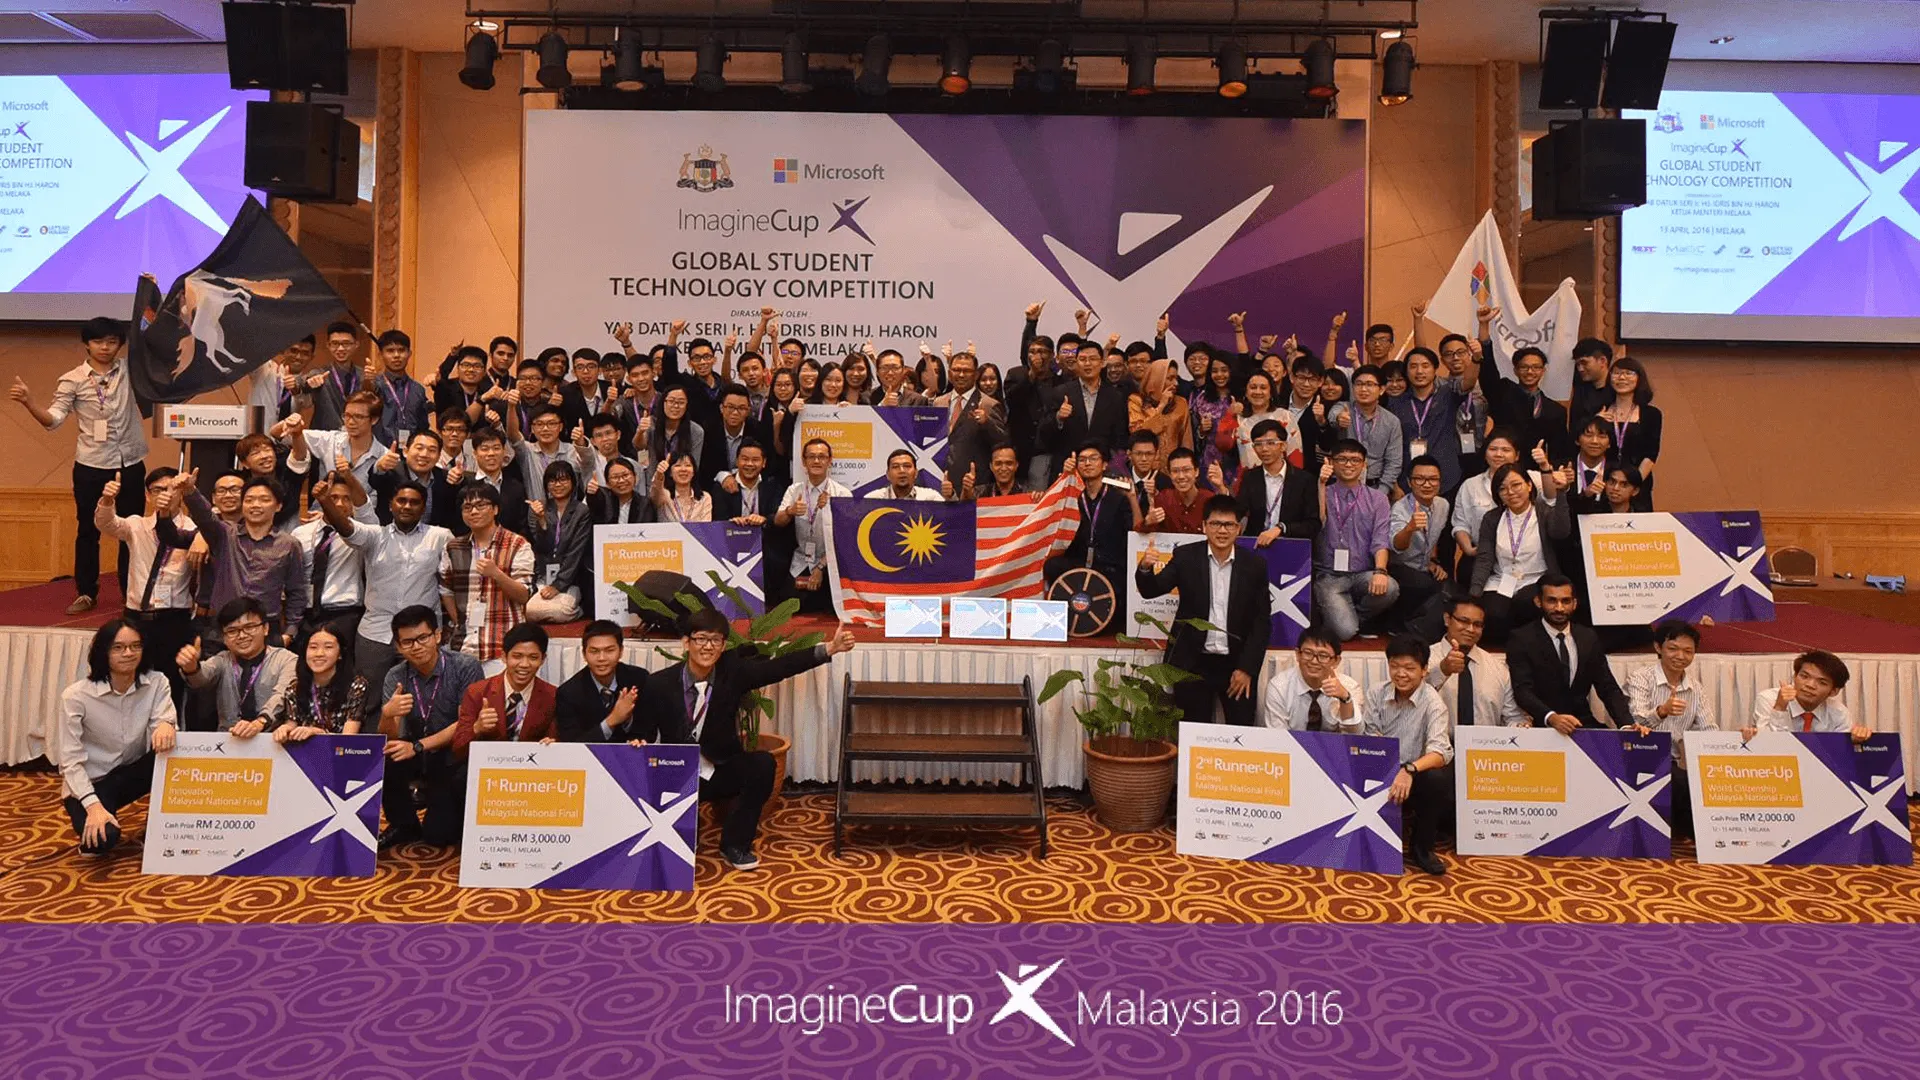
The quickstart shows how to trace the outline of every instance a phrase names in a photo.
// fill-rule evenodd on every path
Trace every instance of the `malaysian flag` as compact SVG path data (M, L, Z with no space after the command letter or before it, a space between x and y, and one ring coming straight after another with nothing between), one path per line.
M1070 543L1079 525L1080 478L1069 473L1037 499L1026 495L983 498L971 503L914 502L868 498L834 499L829 565L841 619L860 626L883 623L888 595L1032 598L1043 593L1042 571L1045 559Z

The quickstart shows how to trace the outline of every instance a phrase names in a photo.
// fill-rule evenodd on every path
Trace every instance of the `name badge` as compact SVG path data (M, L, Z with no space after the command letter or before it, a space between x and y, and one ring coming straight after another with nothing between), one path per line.
M1333 570L1338 573L1350 573L1351 563L1350 553L1344 549L1334 549L1333 554Z
M95 440L104 441L108 439L110 434L110 422L103 417L92 422L92 436Z
M553 585L557 579L559 566L557 564L553 564L546 567L542 575L541 585Z
M1459 435L1461 447L1461 452L1470 454L1475 452L1476 446L1475 436L1470 432L1463 432Z
M1410 458L1415 458L1426 455L1428 451L1428 445L1425 439L1416 438L1410 441L1409 448L1409 454Z
M814 541L809 540L801 545L800 550L804 562L810 565L815 561L816 546Z

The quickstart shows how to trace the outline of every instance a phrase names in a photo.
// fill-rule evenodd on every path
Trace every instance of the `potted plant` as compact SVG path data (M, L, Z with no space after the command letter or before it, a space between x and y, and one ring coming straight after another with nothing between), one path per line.
M1080 683L1083 700L1075 713L1087 736L1083 746L1088 782L1099 821L1119 832L1153 831L1162 823L1173 786L1177 749L1172 739L1183 714L1170 697L1173 686L1196 676L1162 661L1144 662L1100 659L1090 680L1079 670L1058 670L1049 678L1037 700L1043 704L1063 692L1069 684ZM1168 625L1144 612L1135 613L1136 622L1153 625L1166 637ZM1202 630L1212 628L1202 619L1181 620ZM1140 645L1138 638L1119 634L1121 644Z
M728 648L749 647L768 659L814 648L826 640L826 634L817 630L793 635L786 626L799 609L799 600L791 597L762 614L747 619L745 633L735 624L730 624ZM737 719L743 749L768 751L775 763L774 798L778 798L787 777L787 759L792 740L778 733L763 731L762 724L775 718L777 705L769 695L757 689L746 692ZM614 583L634 607L677 622L683 615L637 589L632 583ZM742 611L750 610L746 597L712 570L707 573L715 589ZM689 613L708 605L704 597L684 591L676 594L674 600ZM685 660L682 654L656 645L656 651L673 662ZM762 816L771 810L775 800L769 799Z

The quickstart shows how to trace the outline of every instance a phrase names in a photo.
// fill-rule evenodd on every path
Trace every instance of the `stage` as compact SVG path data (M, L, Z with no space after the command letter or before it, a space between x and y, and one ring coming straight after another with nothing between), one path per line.
M1706 628L1697 667L1721 728L1742 727L1759 692L1788 678L1792 656L1808 648L1825 648L1842 655L1854 673L1844 701L1876 729L1901 733L1911 791L1916 771L1916 703L1920 701L1920 627L1828 607L1827 589L1781 590L1774 623L1721 624ZM1068 666L1092 675L1100 659L1138 657L1139 649L1110 638L1081 639L1063 644L887 641L878 630L858 629L859 648L774 690L779 716L765 728L790 737L789 778L799 782L835 782L844 680L1005 683L1031 677L1036 693L1053 671ZM119 602L109 577L98 608L80 617L64 615L72 594L66 582L0 593L0 687L4 687L4 713L0 715L0 762L19 765L39 755L32 736L56 713L60 690L83 672L90 631L114 616ZM1076 690L1038 708L1043 777L1048 787L1079 788L1084 777L1080 729L1072 711ZM941 779L961 782L1011 780L1008 767L976 765L905 766L863 766L855 780ZM554 640L542 675L556 683L580 668L579 623L551 628ZM1349 645L1343 669L1367 685L1386 679L1382 641L1364 638ZM626 658L654 670L671 663L659 647L677 648L677 641L629 639ZM1611 663L1619 677L1652 659L1646 652L1614 655ZM1271 652L1262 684L1292 660L1290 651ZM795 628L832 629L833 621L795 619ZM913 714L899 716L896 731L917 730ZM1856 588L1830 590L1841 599L1858 601Z

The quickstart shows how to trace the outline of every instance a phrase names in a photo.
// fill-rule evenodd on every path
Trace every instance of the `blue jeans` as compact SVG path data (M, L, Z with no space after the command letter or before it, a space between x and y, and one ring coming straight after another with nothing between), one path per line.
M1357 635L1363 619L1379 615L1393 606L1399 595L1399 583L1388 577L1386 591L1379 595L1370 594L1369 589L1374 573L1371 569L1349 573L1339 573L1316 566L1313 581L1314 620L1342 641L1350 640Z

